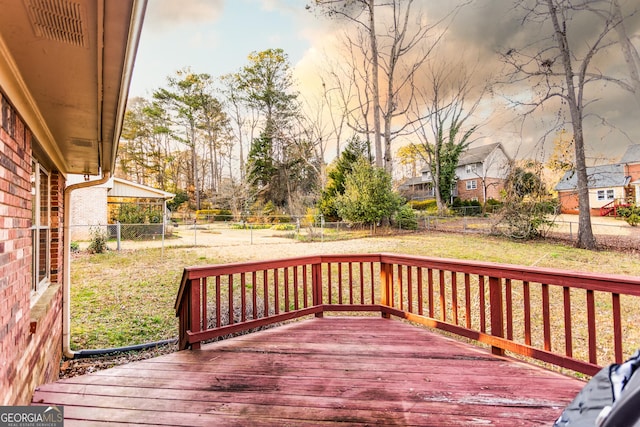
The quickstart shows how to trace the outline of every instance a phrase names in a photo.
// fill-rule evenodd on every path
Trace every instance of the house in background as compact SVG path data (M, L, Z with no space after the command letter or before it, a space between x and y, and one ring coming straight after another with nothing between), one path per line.
M474 200L484 203L490 199L500 200L500 192L504 187L510 168L511 161L500 142L466 149L460 156L456 172L456 185L452 192L453 196L465 200ZM430 169L427 167L422 169L420 177L413 177L403 183L399 188L402 195L411 200L422 200L435 198Z
M28 404L36 386L57 379L61 357L68 348L69 237L65 232L70 221L69 196L75 189L92 183L65 186L68 174L99 175L105 180L115 167L116 152L126 104L128 88L146 4L146 0L0 0L0 391L0 405Z
M587 169L591 215L616 215L619 206L640 205L640 145L630 145L619 162L614 164L589 167ZM567 171L556 187L562 213L578 214L577 176L574 171Z
M166 219L167 215L166 201L173 198L174 194L119 178L113 177L105 183L91 187L81 188L73 192L71 197L70 236L71 241L84 240L89 240L91 236L92 226L114 224L119 209L122 204L130 204L158 211L162 217ZM79 183L77 175L69 178L69 183L75 180Z

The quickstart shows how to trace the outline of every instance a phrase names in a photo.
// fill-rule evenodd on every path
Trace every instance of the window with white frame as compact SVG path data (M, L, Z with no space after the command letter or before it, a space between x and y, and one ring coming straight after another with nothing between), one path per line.
M477 189L477 180L468 180L470 181L466 181L466 190L473 190Z
M34 161L31 179L32 188L31 192L32 202L32 242L33 246L32 265L32 292L37 293L43 289L48 285L50 278L50 270L51 262L50 249L51 233L50 226L51 204L51 194L50 173L41 165L36 161Z
M604 190L597 190L597 200L600 201L610 200L614 200L615 196L614 189L608 189Z
M466 167L466 173L468 174L472 173L476 173L477 169L477 165L474 163L472 164L467 164Z

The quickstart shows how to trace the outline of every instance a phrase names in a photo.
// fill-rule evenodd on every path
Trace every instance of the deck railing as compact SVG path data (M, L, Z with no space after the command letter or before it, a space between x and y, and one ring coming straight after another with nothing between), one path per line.
M179 347L196 349L204 341L300 317L314 315L320 317L326 312L348 312L356 315L365 312L379 312L385 317L395 316L487 344L494 354L515 353L593 376L600 367L599 362L620 362L640 346L640 277L597 274L554 269L391 254L360 254L356 255L321 255L275 260L185 268L175 306L180 326Z

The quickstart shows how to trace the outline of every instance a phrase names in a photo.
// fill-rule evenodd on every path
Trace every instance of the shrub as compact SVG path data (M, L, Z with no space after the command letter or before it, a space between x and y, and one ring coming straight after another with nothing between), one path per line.
M640 225L640 207L634 206L630 206L626 207L622 207L617 210L618 215L623 218L624 218L626 222L630 225L634 227Z
M202 209L196 211L196 216L197 220L204 221L208 220L219 221L225 221L230 220L233 216L232 212L227 209Z
M107 232L103 229L99 227L92 227L90 230L91 237L91 241L88 247L88 252L93 254L102 253L106 252L108 249L107 244L108 236Z
M77 242L71 242L70 244L70 248L71 252L78 252L80 248L79 247L79 243Z
M420 201L414 200L409 202L409 206L410 205L412 209L422 211L437 211L437 204L435 200L422 200Z
M418 224L415 212L414 211L410 204L405 204L399 208L395 216L395 220L397 224L400 229L413 230L418 230Z

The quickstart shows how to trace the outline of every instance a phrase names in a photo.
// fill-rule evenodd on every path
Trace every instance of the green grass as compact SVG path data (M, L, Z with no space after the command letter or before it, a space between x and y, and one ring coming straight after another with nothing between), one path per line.
M90 255L83 253L74 255L71 266L71 326L72 346L73 350L117 347L177 337L178 323L173 307L184 266L232 262L260 258L268 259L291 256L280 252L277 245L266 245L260 251L226 250L222 248L166 248L163 256L160 249L129 251ZM304 254L308 245L320 245L321 250L328 253L389 252L449 258L468 259L523 265L630 275L640 275L640 255L617 252L595 252L576 249L570 246L541 242L514 242L494 237L437 233L365 238L355 241L320 243L296 243L296 254Z

